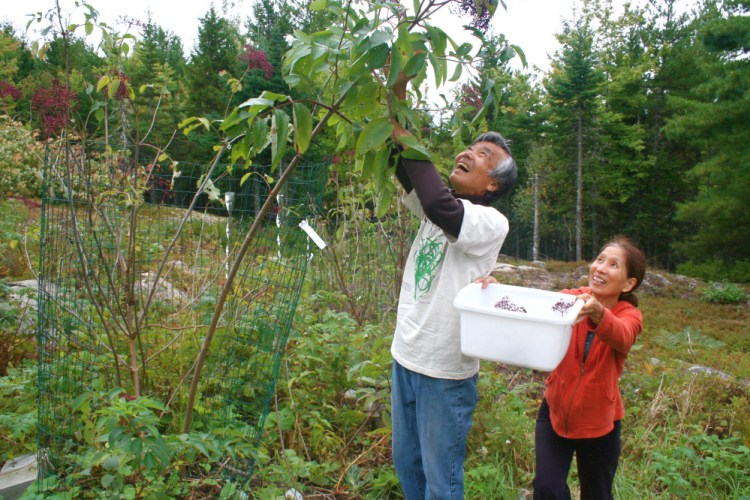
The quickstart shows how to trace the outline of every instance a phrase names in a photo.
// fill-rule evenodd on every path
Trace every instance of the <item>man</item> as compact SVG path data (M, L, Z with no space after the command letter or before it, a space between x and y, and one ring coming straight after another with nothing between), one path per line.
M459 290L479 277L487 276L493 268L508 230L508 219L489 204L497 198L509 192L517 178L516 165L505 141L499 133L489 132L482 135L468 148L456 156L450 179L453 191L445 185L431 162L399 157L396 170L397 177L407 193L403 203L422 221L407 260L400 294L396 328L391 349L393 360L392 403L392 432L394 465L407 500L424 499L463 499L463 474L467 436L478 397L476 388L479 360L461 355L459 313L451 303ZM409 133L394 121L394 140L398 143Z

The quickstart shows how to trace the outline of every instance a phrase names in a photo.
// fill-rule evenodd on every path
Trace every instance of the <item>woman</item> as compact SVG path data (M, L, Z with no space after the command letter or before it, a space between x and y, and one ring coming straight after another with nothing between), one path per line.
M536 455L536 474L534 482L534 499L571 499L567 481L574 453L577 460L581 499L611 499L613 482L621 449L620 424L624 411L618 384L627 355L642 330L642 316L633 292L641 283L645 275L646 261L644 254L627 238L619 236L605 244L589 269L588 287L562 291L576 296L585 302L573 330L569 348L564 358L546 380L546 391L538 413L535 435ZM483 283L490 283L492 278L484 278Z

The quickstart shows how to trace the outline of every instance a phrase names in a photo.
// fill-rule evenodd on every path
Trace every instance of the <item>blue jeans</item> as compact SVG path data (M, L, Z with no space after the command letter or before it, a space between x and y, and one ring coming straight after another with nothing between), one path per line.
M407 500L462 499L464 495L464 461L466 454L466 440L471 424L472 414L478 401L477 376L461 380L439 379L416 373L403 367L394 360L392 384L392 445L393 460L398 477Z

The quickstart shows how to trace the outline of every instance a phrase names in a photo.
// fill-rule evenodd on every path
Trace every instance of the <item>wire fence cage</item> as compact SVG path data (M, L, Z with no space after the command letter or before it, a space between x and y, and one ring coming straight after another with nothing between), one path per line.
M221 293L241 244L271 191L263 172L231 174L225 167L207 181L198 167L159 174L158 168L138 168L126 160L97 159L74 146L46 154L40 249L38 354L40 479L70 475L70 456L82 449L97 407L108 403L95 394L108 394L110 403L146 395L165 403L161 420L171 427L164 431L178 433L184 422L187 399L196 360L206 338ZM319 212L329 166L318 164L297 167L265 216L238 270L215 330L202 373L192 419L192 429L230 428L236 437L258 446L311 252L310 240L298 224ZM234 477L250 478L255 464L252 453L223 458L222 470Z
M410 246L419 222L409 214L402 211L395 212L383 218L367 217L341 217L332 220L325 217L317 218L316 230L326 238L328 246L313 259L308 274L307 281L313 290L325 290L336 291L339 299L331 298L359 324L388 322L393 320L397 307L402 274Z

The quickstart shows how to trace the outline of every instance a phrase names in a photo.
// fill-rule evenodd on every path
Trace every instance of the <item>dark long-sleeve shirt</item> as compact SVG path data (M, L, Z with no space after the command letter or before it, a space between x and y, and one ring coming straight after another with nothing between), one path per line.
M412 160L400 157L396 167L396 175L406 192L415 191L427 218L453 238L458 238L461 228L464 212L464 207L459 198L467 199L473 203L486 206L490 204L489 197L482 196L459 195L445 185L433 163L427 160Z

